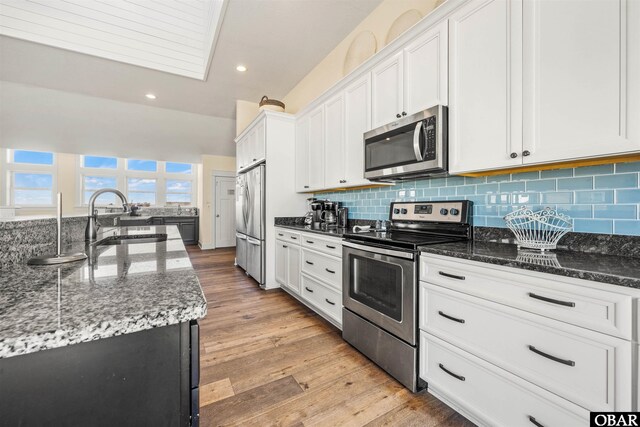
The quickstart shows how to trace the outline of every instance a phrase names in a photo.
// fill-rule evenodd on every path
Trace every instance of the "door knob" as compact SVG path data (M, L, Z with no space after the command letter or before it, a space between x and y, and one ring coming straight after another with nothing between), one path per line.
M517 158L518 156L518 154L514 152L510 154L510 157L513 158Z
M529 156L531 154L530 151L526 150L524 151L523 151L522 155L525 156Z

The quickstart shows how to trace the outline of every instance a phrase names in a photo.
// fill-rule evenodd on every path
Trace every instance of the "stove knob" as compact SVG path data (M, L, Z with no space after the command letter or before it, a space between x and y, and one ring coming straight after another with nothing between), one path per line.
M458 215L460 213L458 209L454 208L451 208L450 210L450 214L454 216Z
M447 215L449 211L445 208L443 208L440 210L440 214L444 216L446 216Z
M408 213L407 209L403 209L405 208L401 209L401 213L403 214L407 214Z
M394 215L395 214L399 214L400 212L400 210L396 208L393 210Z

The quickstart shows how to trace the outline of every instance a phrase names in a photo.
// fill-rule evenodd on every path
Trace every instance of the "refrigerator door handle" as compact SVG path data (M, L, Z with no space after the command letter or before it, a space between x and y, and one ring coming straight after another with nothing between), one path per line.
M247 230L248 225L249 207L249 187L245 180L244 189L244 197L243 210L243 214L245 226L246 231L249 232L248 228Z
M249 243L253 245L258 246L260 245L260 241L253 239L249 237L247 237L248 244Z
M241 240L246 240L246 236L239 233L236 233L236 237Z

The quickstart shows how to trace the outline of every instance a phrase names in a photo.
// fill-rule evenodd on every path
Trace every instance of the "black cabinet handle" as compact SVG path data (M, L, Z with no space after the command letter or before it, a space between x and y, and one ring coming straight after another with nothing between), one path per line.
M288 248L288 246L286 245L282 245L283 248Z
M454 373L447 369L444 365L440 363L439 366L443 371L455 378L461 381L465 381L466 380L464 376L461 376Z
M529 350L539 355L559 363L564 364L568 366L575 366L575 362L571 360L563 359L557 357L546 353L537 349L537 348L531 345L528 345Z
M407 114L407 113L403 111L402 114L402 116L406 116Z
M573 302L569 302L550 298L542 296L532 293L528 293L528 296L534 299L536 299L547 302L559 305L570 307L575 307L575 303Z
M278 234L279 236L283 236L283 234L279 233Z
M296 240L297 240L297 237L291 236L290 235L291 239Z
M396 118L401 118L401 114L397 113L399 114L396 114Z
M336 249L336 247L335 246L327 245L326 246L327 248L332 249Z
M335 274L336 272L327 268L325 268L326 271L332 274Z
M529 415L528 418L531 423L538 427L544 427L544 425L538 422L534 417Z
M307 185L305 185L304 188L309 188L309 186Z
M510 158L512 158L513 159L518 157L518 154L515 152L514 152L510 154Z
M460 280L465 280L465 277L463 276L455 275L448 273L444 273L446 272L439 271L439 275L450 278Z
M526 150L524 151L523 151L522 155L525 156L529 156L531 154L530 151Z
M312 293L315 292L311 289L305 286L305 288L308 292Z
M325 301L331 305L335 305L335 303L331 301L330 300L325 298Z
M306 240L306 242L310 244L314 244L314 241Z
M257 159L258 158L253 158L252 161L256 161Z
M314 263L307 260L305 262L310 265L314 265Z
M465 323L465 320L463 319L453 317L444 313L445 312L439 311L438 310L438 314L441 316L453 321L460 323Z

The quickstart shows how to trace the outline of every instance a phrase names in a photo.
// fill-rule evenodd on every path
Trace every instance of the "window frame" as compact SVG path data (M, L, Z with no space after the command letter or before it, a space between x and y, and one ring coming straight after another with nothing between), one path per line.
M41 152L51 153L53 158L51 165L20 163L14 163L14 151L38 151L40 150L12 149L0 149L0 162L6 185L2 186L1 201L6 205L35 210L40 209L50 209L56 207L56 195L58 191L58 177L57 168L58 164L57 153L49 151L40 151ZM38 174L46 174L52 176L51 198L51 204L15 204L15 189L30 189L28 188L16 188L14 184L15 180L15 173Z

